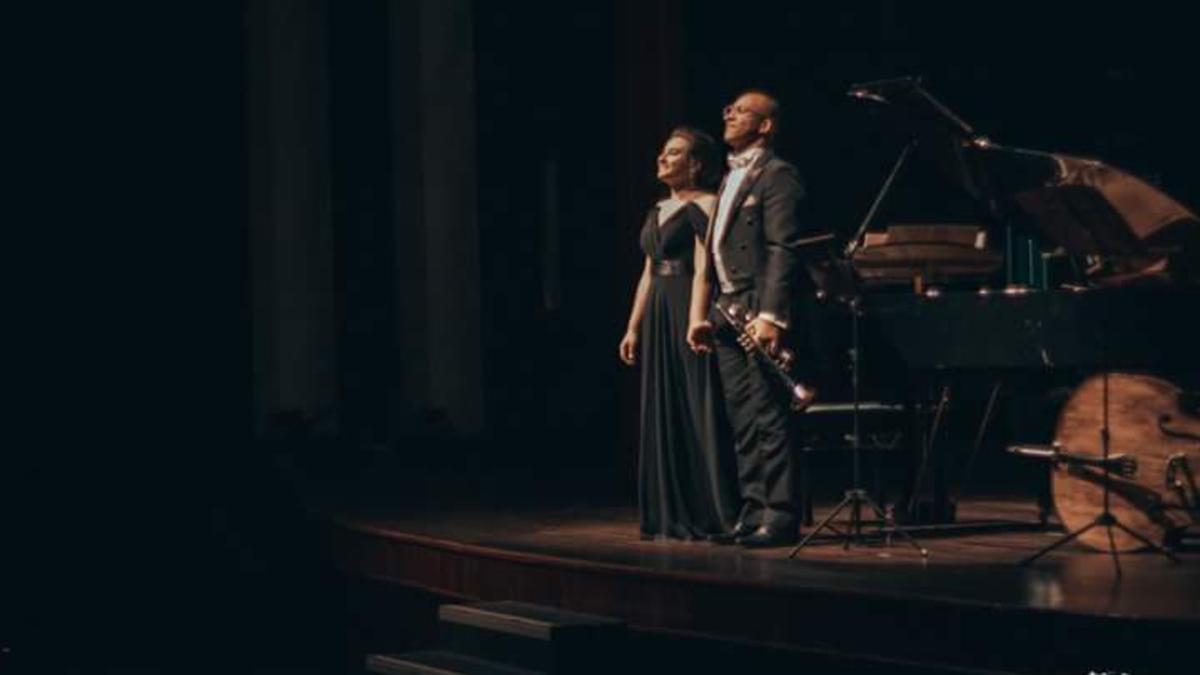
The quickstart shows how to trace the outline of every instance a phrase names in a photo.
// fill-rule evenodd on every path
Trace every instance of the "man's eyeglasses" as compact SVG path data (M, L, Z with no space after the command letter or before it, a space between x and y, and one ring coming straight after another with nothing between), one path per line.
M730 104L725 106L722 111L723 116L729 116L732 114L742 115L749 114L753 114L760 117L764 116L763 114L746 106Z

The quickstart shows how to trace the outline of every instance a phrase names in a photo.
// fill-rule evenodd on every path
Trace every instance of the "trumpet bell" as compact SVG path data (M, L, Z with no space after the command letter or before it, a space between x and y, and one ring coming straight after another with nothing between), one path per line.
M798 383L792 388L791 392L792 396L790 404L791 410L795 412L801 412L808 408L816 399L817 393L815 388Z

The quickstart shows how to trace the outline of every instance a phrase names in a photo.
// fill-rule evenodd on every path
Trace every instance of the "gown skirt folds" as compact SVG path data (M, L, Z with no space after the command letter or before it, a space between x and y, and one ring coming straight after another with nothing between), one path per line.
M695 203L686 203L663 218L661 205L650 210L640 236L641 248L651 260L652 276L641 328L641 402L639 468L639 501L642 536L696 539L730 530L740 506L730 433L725 419L718 372L713 354L696 355L686 345L695 243L697 236L703 237L709 219Z

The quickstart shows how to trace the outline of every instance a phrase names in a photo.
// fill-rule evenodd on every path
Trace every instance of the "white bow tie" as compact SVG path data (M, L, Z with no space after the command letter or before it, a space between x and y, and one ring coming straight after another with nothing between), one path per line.
M739 169L749 167L755 158L755 155L751 154L734 155L730 154L727 158L727 162L730 169Z

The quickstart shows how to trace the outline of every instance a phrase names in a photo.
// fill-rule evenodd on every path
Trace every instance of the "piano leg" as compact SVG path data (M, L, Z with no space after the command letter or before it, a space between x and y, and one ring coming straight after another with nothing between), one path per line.
M1060 375L1048 382L1040 377L1015 386L1016 391L1009 395L1019 403L1012 413L1012 438L1024 442L1050 444L1054 439L1056 423L1060 412L1076 385L1074 376L1067 376L1067 384L1062 383ZM1047 527L1055 512L1052 494L1051 465L1039 465L1031 466L1030 482L1036 502L1038 522L1041 527Z
M993 384L985 410L977 430L972 448L968 456L959 481L953 501L957 504L965 493L971 477L971 473L974 462L981 448L995 409L995 405L1002 389L1002 380L996 380Z
M1050 473L1048 470L1041 481L1037 495L1038 517L1038 522L1041 527L1047 527L1051 515L1054 511L1050 477Z
M923 435L920 458L911 492L907 510L914 521L928 520L932 522L945 522L952 519L946 494L943 467L936 461L937 441L951 397L951 386L943 383L934 412L929 431ZM931 495L924 512L918 507L925 493L925 486L928 479Z

